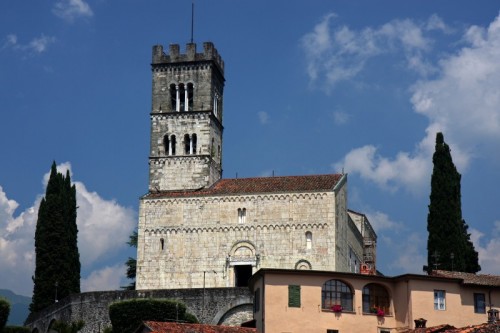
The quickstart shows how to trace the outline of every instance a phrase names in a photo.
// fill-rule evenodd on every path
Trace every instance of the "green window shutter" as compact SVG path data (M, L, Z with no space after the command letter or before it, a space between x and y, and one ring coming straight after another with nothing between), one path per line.
M289 285L288 288L288 306L291 307L300 307L301 305L301 297L300 293L301 289L300 285Z

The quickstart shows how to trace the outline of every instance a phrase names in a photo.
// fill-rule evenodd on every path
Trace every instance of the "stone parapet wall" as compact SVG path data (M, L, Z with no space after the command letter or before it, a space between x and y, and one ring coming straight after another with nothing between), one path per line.
M74 294L35 314L31 314L26 321L26 325L34 332L43 333L48 332L51 323L55 320L61 320L67 322L83 320L86 326L79 332L84 333L102 332L107 327L111 326L108 309L109 305L114 302L138 298L171 299L182 301L186 306L188 311L196 316L200 322L212 324L231 324L238 325L253 318L251 310L253 299L248 288L199 288L193 289L126 291L108 291ZM241 319L241 322L236 322Z

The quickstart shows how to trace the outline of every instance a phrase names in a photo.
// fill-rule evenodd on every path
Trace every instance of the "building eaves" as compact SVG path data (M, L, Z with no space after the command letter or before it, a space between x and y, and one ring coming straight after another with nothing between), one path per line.
M296 193L313 192L332 191L342 178L343 174L329 174L325 175L290 176L270 177L239 178L221 179L209 188L189 191L166 191L150 192L142 197L147 199L152 198L164 198L187 197L237 195L253 194L282 193Z

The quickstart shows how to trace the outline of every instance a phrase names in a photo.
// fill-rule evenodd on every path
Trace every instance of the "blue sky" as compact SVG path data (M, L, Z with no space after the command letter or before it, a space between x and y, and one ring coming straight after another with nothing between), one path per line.
M348 208L367 214L378 234L378 269L388 275L422 271L426 256L426 221L435 133L442 130L462 177L462 208L485 273L500 274L500 172L500 6L497 1L326 1L196 0L195 7L194 41L213 41L226 63L226 88L224 94L224 132L223 159L224 177L238 177L335 173L343 170L348 173ZM125 243L137 222L138 198L147 191L149 122L151 102L151 49L154 44L186 44L190 38L191 1L84 0L22 1L0 1L0 152L0 287L31 296L34 265L34 231L37 210L53 159L63 170L70 169L78 191L78 218L83 290L113 289L125 284L123 263L132 252Z

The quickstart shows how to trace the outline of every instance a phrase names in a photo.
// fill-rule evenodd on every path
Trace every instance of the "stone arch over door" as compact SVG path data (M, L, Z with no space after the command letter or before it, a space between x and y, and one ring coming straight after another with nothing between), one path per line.
M227 267L230 284L230 286L243 287L247 285L247 281L256 270L260 256L256 252L256 248L254 244L247 240L242 240L234 243L228 255L226 263Z

